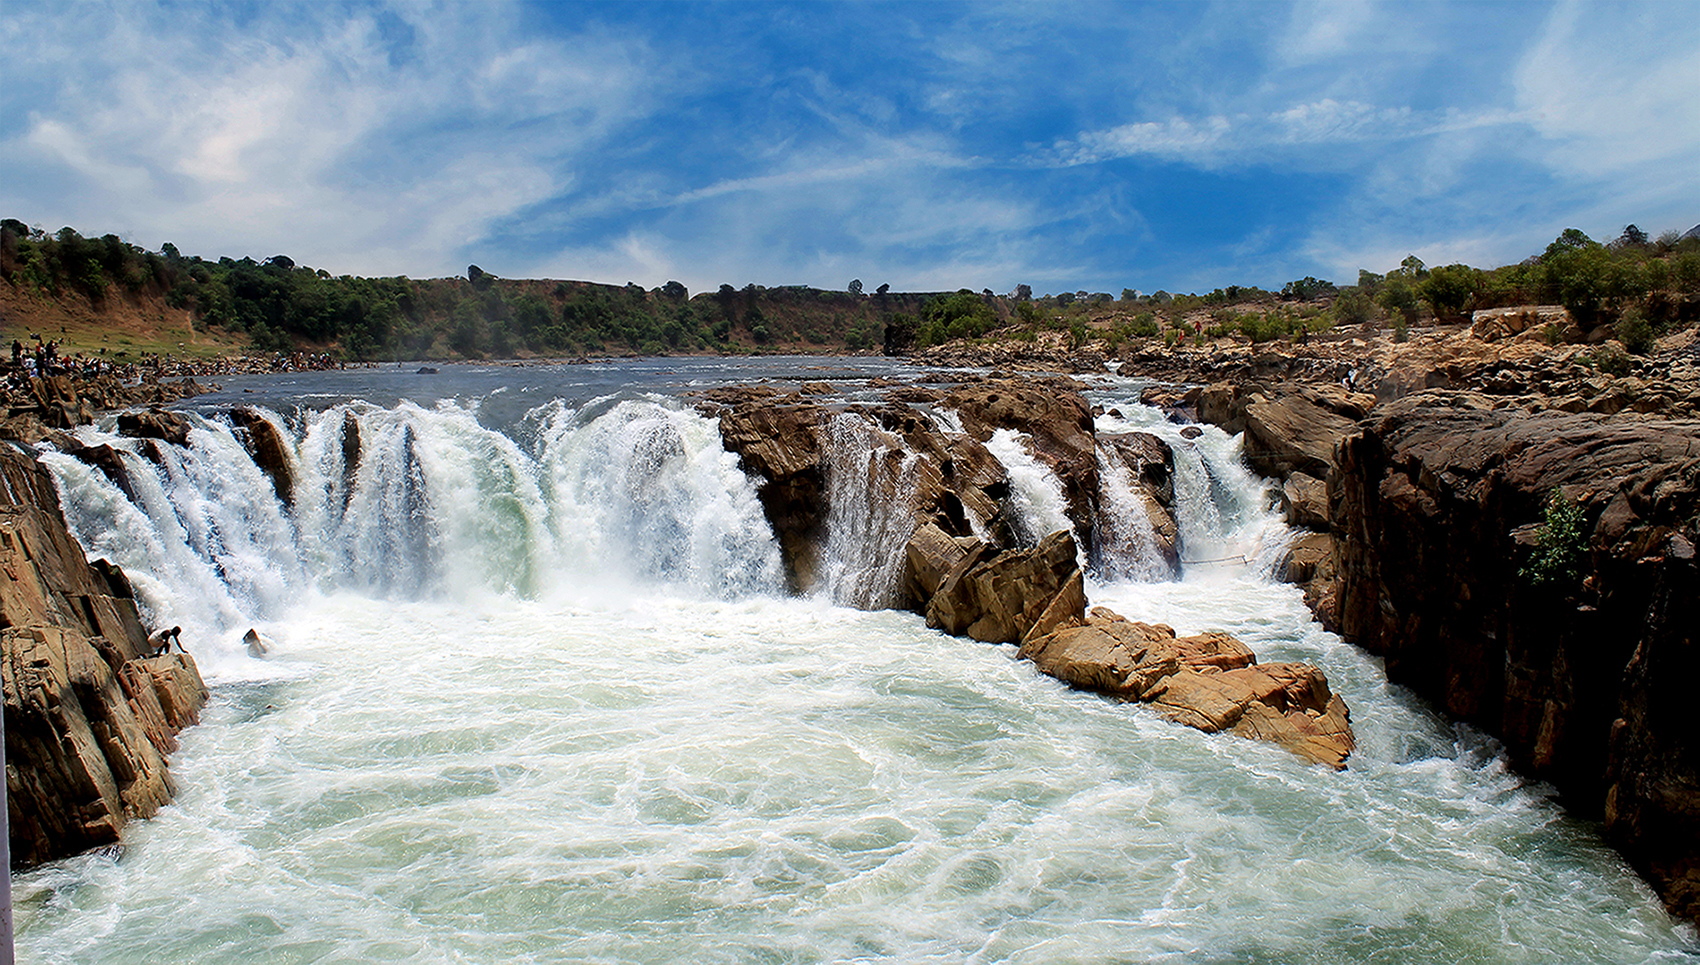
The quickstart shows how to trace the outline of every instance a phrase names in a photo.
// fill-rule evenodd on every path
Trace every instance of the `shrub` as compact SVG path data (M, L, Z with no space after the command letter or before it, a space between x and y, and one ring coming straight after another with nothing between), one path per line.
M1342 325L1362 324L1371 320L1374 316L1375 307L1370 295L1366 293L1362 286L1342 289L1331 306L1331 312L1336 323Z
M1547 500L1543 520L1538 532L1535 551L1519 575L1532 586L1550 586L1560 589L1572 588L1578 580L1588 541L1583 510L1577 504L1555 491Z
M1615 333L1627 351L1636 355L1646 355L1653 349L1657 333L1654 327L1641 311L1632 309L1624 314L1615 326Z
M1601 372L1615 376L1623 376L1629 372L1631 365L1629 357L1623 350L1609 344L1599 346L1581 359L1583 363Z

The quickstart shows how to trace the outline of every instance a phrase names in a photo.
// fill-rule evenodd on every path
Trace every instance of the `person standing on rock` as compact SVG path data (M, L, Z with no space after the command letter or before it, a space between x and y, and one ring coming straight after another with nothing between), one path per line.
M149 635L148 642L154 649L154 656L164 655L170 651L171 646L174 641L180 652L187 653L180 641L181 626L175 626L168 629L161 628Z

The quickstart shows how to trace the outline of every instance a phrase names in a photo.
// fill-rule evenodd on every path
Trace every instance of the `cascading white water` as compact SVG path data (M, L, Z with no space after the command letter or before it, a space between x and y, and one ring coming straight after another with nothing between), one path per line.
M431 411L405 403L393 409L342 405L306 416L292 456L297 504L287 511L228 423L196 416L188 449L140 442L85 427L81 441L120 450L135 501L100 471L60 452L46 452L72 532L92 555L111 559L132 576L144 616L153 624L179 623L230 651L247 625L277 619L311 590L405 599L494 591L529 597L609 582L653 586L723 598L778 591L782 564L751 484L721 446L715 424L685 409L653 399L609 400L578 412L554 402L532 414L536 451L479 424L476 408L446 403ZM345 458L343 433L352 418L360 437L354 465ZM268 414L285 439L295 440L289 426ZM158 466L139 453L158 452Z
M505 433L480 425L472 403L430 409L355 405L363 451L350 493L341 459L343 407L290 419L301 476L294 514L282 510L221 421L196 428L200 467L172 474L130 454L138 502L74 459L47 456L81 541L125 566L153 614L204 613L188 641L214 684L214 700L173 759L178 801L129 831L124 852L87 855L21 874L16 884L19 960L46 963L748 961L1215 962L1695 961L1693 931L1674 924L1597 835L1510 774L1492 743L1442 720L1384 679L1376 662L1311 623L1296 590L1266 581L1255 566L1188 566L1183 581L1093 581L1091 601L1186 632L1217 627L1241 636L1265 659L1317 662L1351 706L1360 746L1344 774L1308 767L1276 747L1169 725L1141 709L1070 690L998 648L941 636L910 613L865 612L779 595L778 559L752 490L705 421L674 404L627 396L579 405L548 404ZM1177 497L1186 536L1250 549L1280 540L1256 480L1231 466L1233 440L1210 431L1190 456L1177 447ZM276 644L268 661L218 653L214 628L255 620ZM224 458L222 498L170 491ZM1115 426L1179 435L1127 404ZM415 552L431 565L411 570L367 553ZM867 444L856 475L893 468Z
M1143 431L1163 439L1174 452L1175 513L1185 564L1248 564L1265 577L1272 572L1285 549L1289 534L1280 519L1270 513L1270 484L1246 468L1240 455L1240 439L1210 425L1192 426L1198 433L1190 439L1182 433L1183 426L1169 422L1159 410L1139 404L1136 400L1117 400L1115 408L1121 415L1107 414L1097 417L1096 426L1099 432Z
M863 609L879 609L896 604L904 562L904 546L915 527L914 502L917 479L917 455L889 446L872 423L854 411L835 414L827 426L826 441L828 447L826 541L822 557L823 583L834 602Z
M1152 521L1146 497L1133 476L1132 470L1121 460L1106 452L1101 444L1097 452L1100 500L1095 534L1094 568L1099 578L1109 581L1131 580L1149 582L1172 578L1174 573L1159 547L1159 540Z
M1015 430L1002 428L995 430L984 445L1001 462L1009 476L1010 490L1006 511L1015 539L1022 545L1033 545L1050 533L1073 528L1061 482L1051 468L1036 458L1028 449L1026 435Z
M782 562L752 485L738 467L736 457L723 450L715 423L651 397L643 400L601 400L578 411L556 402L535 413L542 455L559 530L561 564L581 576L616 571L624 580L688 590L696 589L724 599L779 592L783 583Z

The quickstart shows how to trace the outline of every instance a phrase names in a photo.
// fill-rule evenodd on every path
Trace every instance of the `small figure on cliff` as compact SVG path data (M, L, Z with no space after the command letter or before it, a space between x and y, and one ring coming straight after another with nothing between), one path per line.
M147 637L149 644L154 647L154 656L164 655L170 651L171 645L175 642L180 652L187 653L180 641L181 626L175 626L168 629L163 628L155 631Z
M251 657L261 658L270 650L263 642L255 629L250 628L243 638Z

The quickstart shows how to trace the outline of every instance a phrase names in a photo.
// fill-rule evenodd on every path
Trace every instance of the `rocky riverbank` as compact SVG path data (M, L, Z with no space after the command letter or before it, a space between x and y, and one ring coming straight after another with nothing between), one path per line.
M1700 920L1700 753L1682 710L1694 667L1700 504L1700 384L1693 331L1671 336L1651 358L1630 360L1611 346L1547 346L1495 316L1453 333L1373 346L1330 367L1313 361L1315 351L1239 353L1242 376L1205 386L1155 386L1147 399L1240 433L1252 468L1282 483L1289 523L1298 528L1285 568L1323 624L1386 660L1389 677L1500 739L1521 772L1551 783L1574 812L1604 822L1608 835L1680 916ZM1556 498L1574 522L1566 531L1549 509ZM1206 374L1205 358L1193 358L1193 374Z
M165 755L177 748L175 734L196 721L208 695L192 657L182 652L155 656L140 623L130 586L122 571L101 561L91 565L66 529L52 480L32 455L0 443L0 608L7 772L11 854L14 866L26 866L115 843L128 820L149 817L175 792Z

